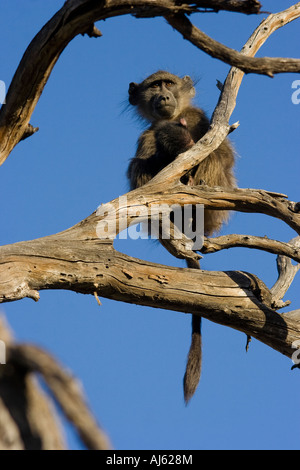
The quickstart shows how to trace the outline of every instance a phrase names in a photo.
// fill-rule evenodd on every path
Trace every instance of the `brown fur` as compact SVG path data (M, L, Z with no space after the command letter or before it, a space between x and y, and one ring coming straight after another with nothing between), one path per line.
M136 107L140 116L151 123L150 127L142 133L139 139L135 156L130 162L127 174L132 190L145 184L180 154L200 139L207 131L209 127L209 120L201 109L190 105L195 92L192 80L187 76L181 78L168 72L158 71L147 78L139 84L131 83L129 87L129 102ZM181 180L189 184L197 185L203 183L209 186L219 186L225 188L234 188L236 183L233 173L234 153L228 140L225 140L218 149L213 152L187 175ZM195 392L200 377L201 363L201 318L193 315L192 328L192 343L189 353L184 381L184 394L186 403ZM204 210L204 229L205 235L210 235L219 230L228 217L228 213L224 211ZM200 268L199 264L188 263L189 268Z

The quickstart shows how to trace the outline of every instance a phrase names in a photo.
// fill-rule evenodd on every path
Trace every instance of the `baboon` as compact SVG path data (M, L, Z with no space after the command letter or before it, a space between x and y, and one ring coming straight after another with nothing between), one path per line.
M136 153L130 162L127 173L131 189L143 186L181 153L187 150L205 134L209 127L209 121L203 110L191 105L191 101L195 94L195 88L192 80L188 75L182 78L165 71L158 71L147 78L139 84L130 82L129 89L129 103L137 108L138 115L150 123L150 127L141 134L138 141ZM203 161L180 180L185 184L198 185L204 183L209 186L219 186L227 189L237 187L233 172L234 160L234 153L228 140L224 140L222 144ZM201 316L192 315L192 339L184 379L184 397L186 404L193 395L199 382L201 370ZM204 235L210 235L219 230L228 217L228 212L204 209ZM186 261L189 268L200 268L198 261Z

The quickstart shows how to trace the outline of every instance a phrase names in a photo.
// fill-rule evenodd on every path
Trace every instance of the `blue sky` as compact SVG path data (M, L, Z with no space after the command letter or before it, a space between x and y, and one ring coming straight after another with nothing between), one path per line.
M28 299L1 306L18 340L34 342L50 351L82 381L90 406L117 449L300 449L299 372L290 370L292 361L253 339L248 353L245 352L246 335L208 321L203 321L203 369L200 387L188 407L183 403L182 382L190 339L190 315L148 308L103 299L100 308L93 297L62 291L42 291L38 304ZM97 23L104 36L98 39L78 36L66 48L55 67L30 122L40 128L39 132L17 146L1 168L1 245L41 237L64 230L91 214L99 205L127 192L126 168L135 151L136 141L143 127L127 106L128 82L139 81L160 68L182 75L188 74L197 81L195 103L211 115L218 98L217 79L223 82L230 67L197 50L161 19L140 19L124 16ZM240 121L240 127L230 136L238 154L236 173L240 187L260 188L285 193L292 200L299 201L299 156L300 106L292 103L292 82L300 77L295 74L281 74L272 79L262 76L247 75L243 80L231 122ZM0 35L0 79L8 85L27 45L43 25L64 3L57 0L1 0ZM242 270L257 274L270 288L277 279L275 255L245 249L234 249L205 257L201 263L204 270ZM240 49L263 17L225 13L192 15L192 21L207 34L233 48ZM281 222L262 215L234 213L222 233L248 233L288 241L296 234ZM259 52L258 56L299 57L300 19L275 33ZM175 266L185 265L148 240L126 240L115 243L116 249L140 258ZM284 0L264 0L263 11L280 11L294 2ZM292 301L291 309L299 308L299 273L285 298ZM71 449L82 448L72 428L66 423L66 434Z

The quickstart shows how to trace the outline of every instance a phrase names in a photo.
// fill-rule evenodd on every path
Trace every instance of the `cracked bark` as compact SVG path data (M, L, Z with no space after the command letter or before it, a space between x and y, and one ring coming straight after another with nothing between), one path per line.
M269 73L289 72L293 66L299 67L299 61L292 59L254 59L253 56L273 31L300 16L300 2L283 12L269 16L255 31L241 52L220 48L216 42L202 36L182 14L188 14L208 8L215 10L224 9L246 13L258 13L261 5L256 0L223 2L219 0L188 2L165 0L156 1L154 6L152 0L118 0L98 2L87 0L69 0L49 21L36 36L26 50L9 88L5 104L0 111L0 164L4 162L18 142L39 130L28 122L55 64L67 44L78 34L87 34L91 37L100 37L101 33L93 23L98 20L124 14L133 14L140 17L164 16L180 31L183 26L185 37L210 54L237 66L231 69L224 85L207 134L191 149L180 156L145 186L105 205L78 224L60 233L39 239L0 247L0 303L19 300L25 297L38 301L44 289L64 289L95 296L98 302L100 297L203 316L210 320L236 329L256 338L288 357L293 355L295 341L300 341L300 311L296 310L280 315L276 310L286 305L281 299L299 268L292 269L286 257L299 261L299 246L247 235L233 235L205 241L203 250L209 251L240 246L262 249L279 255L279 280L270 291L255 275L239 271L215 272L169 267L143 261L117 252L113 246L113 239L119 230L138 220L138 211L159 204L202 204L212 209L262 213L280 219L300 235L299 204L288 200L286 196L261 190L241 189L226 192L220 188L195 187L185 186L179 183L181 176L208 156L239 124L228 124L244 72ZM109 231L107 239L99 239L96 232L100 221L109 222L114 216L117 221L116 230ZM180 248L171 240L171 247L176 257L191 255L184 243ZM11 435L17 440L18 428L10 425ZM107 208L109 214L106 220L101 212ZM9 419L3 410L4 419Z

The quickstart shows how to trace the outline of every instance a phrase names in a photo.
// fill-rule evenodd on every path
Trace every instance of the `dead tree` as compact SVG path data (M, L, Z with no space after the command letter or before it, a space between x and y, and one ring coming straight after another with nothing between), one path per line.
M180 181L181 177L210 154L239 124L229 124L244 73L260 73L271 77L279 73L300 72L300 59L254 58L256 52L274 31L300 17L300 2L279 13L269 15L257 28L240 52L230 49L208 37L191 23L187 16L197 12L226 10L248 14L260 14L261 6L257 0L224 1L216 0L185 2L170 0L114 0L108 3L85 0L68 0L40 31L29 45L16 71L8 91L5 104L0 111L0 164L4 162L22 139L29 137L39 129L30 124L31 115L55 64L65 47L77 34L87 34L92 37L100 37L101 33L94 24L98 20L131 13L138 18L162 16L189 41L202 50L232 66L223 86L207 134L189 150L181 155L146 185L104 205L76 225L62 232L42 238L0 247L0 303L15 301L27 297L39 301L39 291L46 289L65 289L120 301L155 307L198 315L243 332L249 337L254 337L288 357L293 357L296 342L300 340L300 310L281 314L277 311L288 304L282 300L299 267L292 264L291 259L300 264L300 243L297 237L289 243L246 235L230 235L205 240L201 253L209 253L238 246L268 251L278 255L278 281L271 290L256 275L240 271L222 272L201 271L159 265L131 257L116 251L113 243L116 235L131 224L147 220L153 207L163 202L169 205L202 204L211 209L259 213L280 219L300 236L300 204L291 201L283 194L257 189L237 189L229 192L218 188L185 186ZM26 370L42 372L41 366L33 362L32 350L24 348L11 349L9 360ZM170 239L168 250L176 257L198 257L183 240ZM100 443L87 443L93 448L109 446L105 439ZM99 237L99 226L104 223L108 226L104 237ZM52 362L45 359L48 368L55 367ZM63 399L58 392L57 400L62 404Z

